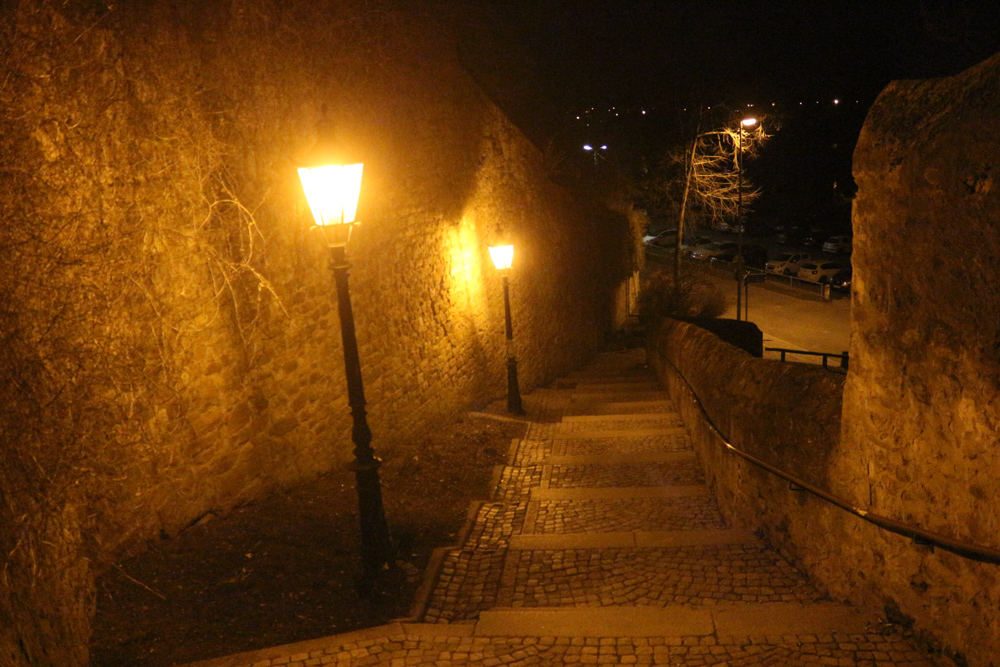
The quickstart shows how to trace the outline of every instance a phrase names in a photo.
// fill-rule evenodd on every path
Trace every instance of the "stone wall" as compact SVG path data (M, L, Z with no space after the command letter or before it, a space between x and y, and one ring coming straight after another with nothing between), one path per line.
M503 232L517 245L510 294L524 391L578 365L599 345L612 324L619 285L631 270L628 222L620 214L581 206L545 178L540 154L470 82L431 19L390 2L208 0L195 3L19 0L0 5L0 439L0 665L84 665L95 572L152 539L348 461L352 449L336 306L326 251L313 232L295 169L339 156L365 163L360 219L350 251L353 302L376 451L422 431L457 410L503 396L506 386L502 291L485 244Z
M732 525L760 531L766 539L838 600L884 609L888 620L911 627L929 640L929 647L957 657L959 664L994 665L998 638L992 627L995 607L988 606L997 590L990 581L997 566L979 564L942 551L914 545L907 538L884 531L804 491L793 490L788 483L727 451L697 405L699 400L715 426L738 448L858 507L919 526L914 513L934 510L929 500L912 499L906 510L889 511L856 490L856 481L845 474L856 462L859 454L842 440L841 431L849 433L846 387L857 380L816 367L758 359L691 324L667 320L649 338L649 358L681 414L724 515ZM974 642L963 635L973 625L982 633Z
M732 524L761 531L772 544L801 567L814 572L839 565L829 559L841 549L835 538L843 513L800 492L790 491L788 483L728 452L698 406L697 397L714 426L738 448L819 487L828 487L829 474L839 443L841 404L844 376L814 366L757 358L695 325L666 319L649 334L649 360L683 417L700 460L725 516Z
M994 267L1000 255L1000 135L1000 59L999 55L957 76L939 80L895 82L885 89L868 115L855 152L854 173L859 189L854 208L854 288L852 314L851 372L844 398L843 462L838 476L846 493L883 514L962 540L1000 548L1000 373L1000 281ZM873 575L882 577L902 610L922 627L939 629L948 645L966 654L971 664L1000 664L1000 566L978 564L944 553L931 559L913 558L908 547L892 539L874 543L880 559L871 563Z

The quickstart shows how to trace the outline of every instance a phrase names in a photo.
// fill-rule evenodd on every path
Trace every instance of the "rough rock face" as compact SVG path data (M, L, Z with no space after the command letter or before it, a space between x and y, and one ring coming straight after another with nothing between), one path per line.
M628 247L621 217L582 208L546 179L540 154L470 81L429 18L390 0L357 3L315 0L105 3L82 0L17 0L0 3L0 511L0 665L84 665L95 570L148 541L350 460L352 447L336 304L326 249L311 227L296 170L338 157L365 162L360 219L350 250L351 289L371 424L377 453L459 409L503 395L506 386L502 288L486 245L503 230L516 244L511 296L523 387L529 389L584 361L610 326L617 284L632 268L607 249Z
M844 397L842 452L834 476L855 501L887 516L959 539L1000 549L1000 323L1000 54L957 76L939 80L894 82L884 91L870 112L855 151L854 173L859 189L854 209L854 279L851 370ZM971 665L1000 665L1000 566L980 564L942 552L922 557L893 537L873 543L874 553L861 562L903 612L968 659Z

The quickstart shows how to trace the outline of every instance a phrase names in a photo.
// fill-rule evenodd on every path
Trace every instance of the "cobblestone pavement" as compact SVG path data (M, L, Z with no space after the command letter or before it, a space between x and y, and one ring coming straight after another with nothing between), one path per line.
M200 667L398 666L623 664L692 666L833 665L946 667L952 664L934 656L866 611L836 604L779 555L749 533L728 526L708 488L681 421L643 363L643 351L601 354L587 367L525 397L532 423L525 439L512 443L509 464L500 471L492 498L476 507L460 545L440 552L431 569L416 617L378 628L199 663Z

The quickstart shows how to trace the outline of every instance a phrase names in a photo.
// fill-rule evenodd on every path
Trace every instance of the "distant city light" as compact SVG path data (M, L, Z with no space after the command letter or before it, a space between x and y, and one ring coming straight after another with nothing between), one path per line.
M591 145L587 144L584 145L583 146L583 150L587 151L591 151L594 149L593 148Z
M834 99L833 102L836 105L838 105L840 101L838 100L840 99Z

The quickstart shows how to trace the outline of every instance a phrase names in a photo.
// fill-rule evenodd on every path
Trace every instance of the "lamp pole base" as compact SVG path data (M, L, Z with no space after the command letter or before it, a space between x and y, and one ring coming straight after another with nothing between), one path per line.
M508 412L512 414L516 414L520 415L525 414L519 389L519 385L516 359L510 357L507 362L508 392Z

